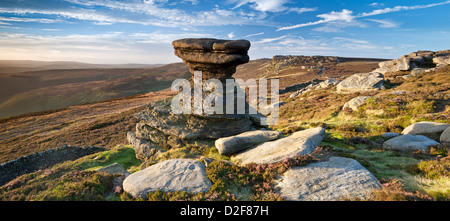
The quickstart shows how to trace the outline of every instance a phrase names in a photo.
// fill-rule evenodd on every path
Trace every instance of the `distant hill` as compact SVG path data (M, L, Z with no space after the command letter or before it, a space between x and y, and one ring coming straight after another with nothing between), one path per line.
M96 102L138 94L161 90L170 87L172 81L179 78L185 78L190 76L187 67L182 63L171 64L153 68L99 68L77 69L57 69L16 73L0 74L0 118L8 117L33 112L65 107L79 104ZM128 64L129 67L133 66L138 67L138 64ZM55 68L55 63L49 65ZM31 65L36 64L31 61Z
M95 64L78 62L68 61L45 61L23 60L0 60L0 74L5 73L16 73L33 71L37 71L57 69L82 69L105 68L151 68L163 66L163 64Z

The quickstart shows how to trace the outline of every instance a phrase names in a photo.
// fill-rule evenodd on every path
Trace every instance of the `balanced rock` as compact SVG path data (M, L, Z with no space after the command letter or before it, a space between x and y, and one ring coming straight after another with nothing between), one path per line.
M425 135L423 136L425 136L436 141L439 141L442 132L450 126L450 124L434 122L424 121L423 121L411 125L405 128L402 132L402 134Z
M207 192L211 186L211 181L207 178L204 165L199 161L188 159L173 159L161 162L146 168L130 175L124 180L123 185L124 191L130 194L135 198L146 199L149 193L159 190L165 192L184 191L194 193Z
M381 89L385 89L384 88L383 84L384 78L383 74L375 72L370 72L368 73L358 73L350 76L345 79L338 84L337 83L337 88L336 88L338 93L346 93L361 92L372 91Z
M192 74L197 70L202 70L204 79L208 79L213 78L221 80L231 77L231 75L235 73L237 65L246 63L250 60L247 52L250 47L250 42L246 40L224 40L205 38L198 39L190 38L173 41L172 44L175 50L175 55L183 59L183 60L189 68Z
M281 196L288 200L299 201L334 201L343 200L343 198L353 198L366 199L370 191L381 187L376 177L355 160L341 157L331 157L328 161L313 163L307 165L303 167L294 167L285 172L277 185L280 190Z
M450 127L447 127L447 130L446 128L442 134L441 133L440 140L441 144L446 145L450 145Z
M384 142L382 148L385 149L391 150L408 151L415 151L417 150L423 153L427 153L428 151L428 147L436 145L439 145L439 143L425 136L421 135L416 135L406 134L408 135L403 135L395 137Z
M220 138L215 141L215 147L218 149L219 153L224 155L236 153L258 144L277 139L282 136L282 132L276 131L260 130L255 131L251 131L242 133L234 136L228 137Z
M365 104L366 100L372 97L373 96L359 96L352 99L344 104L343 109L348 108L352 109L354 111L358 111L358 107L364 104Z
M283 160L287 158L291 158L297 155L304 155L312 153L315 148L320 144L322 140L325 136L325 129L320 127L314 128L296 132L289 136L278 139L279 140L265 142L252 148L239 153L232 157L231 160L243 165L250 164L248 163L264 164L275 163Z
M241 114L236 111L238 106L235 102L234 109L234 113L229 113L225 109L224 103L214 103L214 107L224 107L223 113L207 113L204 111L195 111L196 103L202 104L208 96L212 94L226 97L227 88L223 88L222 94L216 94L221 90L207 91L202 91L201 96L192 96L190 112L176 113L172 110L172 104L173 98L155 102L151 104L145 109L134 116L140 120L136 127L136 132L135 136L130 135L130 141L135 149L139 159L151 160L151 158L141 156L140 150L154 150L151 148L167 149L180 147L200 141L205 141L210 142L210 139L217 139L223 137L227 137L242 133L257 128L263 128L268 126L264 124L265 115L250 113L250 107L246 101L245 97L241 100L245 101L245 113ZM177 40L172 42L176 55L184 61L193 75L197 71L201 71L201 82L196 81L195 78L189 80L191 91L191 95L195 95L195 85L201 84L205 88L207 83L211 83L208 79L217 79L223 83L226 79L230 79L234 73L237 65L250 61L247 52L250 46L250 42L243 40L224 40L205 38L196 39L188 38ZM238 93L233 93L236 99ZM222 99L225 103L227 99Z

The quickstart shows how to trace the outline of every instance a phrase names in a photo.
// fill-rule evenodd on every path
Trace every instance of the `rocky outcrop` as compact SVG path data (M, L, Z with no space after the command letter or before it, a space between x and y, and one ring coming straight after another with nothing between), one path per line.
M384 89L383 83L384 79L384 78L383 74L376 72L370 72L368 73L358 73L350 76L345 79L338 84L336 88L338 93L343 93L364 92L377 90Z
M428 147L436 145L439 145L439 143L425 136L421 135L416 135L406 134L408 135L403 135L395 137L384 142L382 148L385 149L391 150L406 151L419 151L423 153L427 153L428 151Z
M335 79L328 79L324 81L321 81L316 79L311 81L302 84L293 85L296 86L297 90L290 95L290 98L294 98L298 96L300 96L308 92L313 90L317 90L327 88L327 87L332 85L336 85L339 81ZM286 90L291 87L288 87L284 90ZM293 88L292 85L291 88Z
M127 133L127 138L129 142L132 146L135 151L136 155L136 158L144 162L150 160L156 159L157 156L164 151L159 145L151 141L139 138L136 137L135 133L134 133L130 131L130 132Z
M149 193L160 190L164 192L184 191L194 193L207 192L211 186L211 182L207 177L205 171L205 166L199 161L187 159L173 159L161 162L129 175L123 182L123 187L124 191L130 194L135 198L146 199Z
M215 146L221 155L226 155L233 154L251 147L258 144L277 139L282 136L282 132L276 131L260 130L255 131L251 131L242 133L234 136L228 137L220 138L215 141Z
M352 109L354 111L358 111L358 107L364 104L365 104L366 100L372 97L373 96L359 96L352 99L344 104L343 109L348 108Z
M172 98L150 104L147 108L135 115L140 121L136 126L135 139L131 133L129 140L133 145L139 159L143 161L150 159L162 149L167 149L180 147L201 140L210 141L210 139L217 139L223 137L228 137L252 130L266 127L261 120L264 116L260 114L249 114L250 106L245 102L245 112L243 114L236 112L237 105L234 106L235 113L228 113L225 109L226 105L218 104L215 103L214 106L219 106L224 108L223 114L219 113L208 114L206 113L199 113L194 110L196 99L202 99L201 103L211 92L204 92L200 98L193 96L192 103L191 114L175 114L172 110L171 102ZM243 40L224 40L204 38L200 39L182 39L172 42L176 55L184 61L193 75L197 71L202 71L202 84L211 79L216 79L225 84L225 79L230 79L235 70L237 65L248 62L249 58L247 52L250 46L250 42ZM226 97L226 88L224 87L222 96ZM191 88L194 88L193 81L190 80ZM191 90L191 94L194 95L194 90Z
M349 199L353 198L366 199L370 191L381 187L374 175L372 174L358 162L352 159L340 157L331 157L328 161L313 163L303 167L294 167L285 172L276 186L280 189L280 195L288 200L299 201L337 201L345 198Z
M65 145L61 147L53 149L49 149L45 151L31 154L2 164L0 166L0 186L5 184L15 178L21 175L33 172L38 170L43 169L49 168L56 164L71 160L75 160L84 156L107 150L105 148L94 146L80 147Z
M404 71L417 70L410 75L406 75L406 79L411 77L420 75L428 70L433 69L433 67L438 68L446 66L450 64L450 50L445 50L443 51L435 51L437 52L429 51L421 51L410 53L409 55L405 55L400 58L388 61L380 62L379 64L379 68L374 71L379 72L383 74L390 72Z
M423 121L411 125L405 128L402 132L402 134L423 135L427 137L436 141L439 141L441 135L443 131L449 127L450 127L450 124L434 122L424 121Z
M231 160L237 162L238 164L245 165L250 163L263 164L275 163L287 158L291 158L297 155L304 155L312 153L315 148L320 144L322 140L325 136L325 128L319 127L296 132L289 136L281 138L277 140L263 143L252 148L237 154L232 157Z

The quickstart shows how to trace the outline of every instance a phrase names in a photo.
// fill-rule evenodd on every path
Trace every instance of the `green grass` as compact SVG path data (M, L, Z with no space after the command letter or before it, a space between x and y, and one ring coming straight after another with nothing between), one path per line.
M96 172L95 170L104 166L117 162L130 171L136 170L141 162L135 158L135 151L129 146L120 146L111 150L89 155L74 161L69 161L56 165L49 169L41 170L18 177L0 188L0 200L59 200L63 201L108 200L118 200L114 195L113 179L118 176L102 172Z

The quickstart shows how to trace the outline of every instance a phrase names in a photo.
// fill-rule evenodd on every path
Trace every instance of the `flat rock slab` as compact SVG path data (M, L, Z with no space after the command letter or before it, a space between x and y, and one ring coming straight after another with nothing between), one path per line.
M204 192L208 191L211 186L211 182L207 177L205 171L205 166L199 161L187 159L173 159L161 162L146 168L130 175L124 180L123 185L124 190L136 198L146 199L149 193L159 190L166 192L181 191L185 191L195 193Z
M338 84L336 88L338 93L346 93L361 92L372 91L376 90L383 89L383 84L384 78L383 74L376 72L371 72L367 73L358 73L350 76L345 79Z
M450 124L434 122L424 121L423 121L411 125L405 128L402 132L402 134L423 135L429 138L434 140L439 141L441 135L443 131L449 127L450 127Z
M355 197L365 199L370 191L375 189L380 188L380 184L374 175L364 168L360 163L353 159L340 157L332 157L327 161L309 164L303 167L294 167L285 172L281 179L276 185L280 190L281 196L293 201L337 201L342 199Z
M373 96L359 96L350 100L344 104L343 109L348 108L352 109L354 111L358 111L358 107L363 105L364 103L365 105L366 100L372 97Z
M395 137L384 142L382 147L385 149L393 150L406 151L412 151L419 150L419 151L424 153L428 152L428 147L436 145L439 145L439 143L425 136L421 135L416 135L406 134L408 135L403 135Z
M232 157L231 160L239 164L245 165L250 163L263 164L275 163L283 160L287 158L291 158L297 155L304 155L312 153L315 148L320 144L322 140L325 136L325 128L319 127L296 132L289 136L273 141L266 142L238 154Z
M131 174L131 173L126 170L122 165L116 162L112 164L104 167L97 170L99 172L104 172L112 174L116 174L125 175L127 176Z
M256 130L258 131L252 131L246 132L233 136L222 138L217 139L215 142L215 146L220 154L226 155L236 153L243 150L247 149L255 145L269 141L277 139L282 136L282 132L276 131Z

